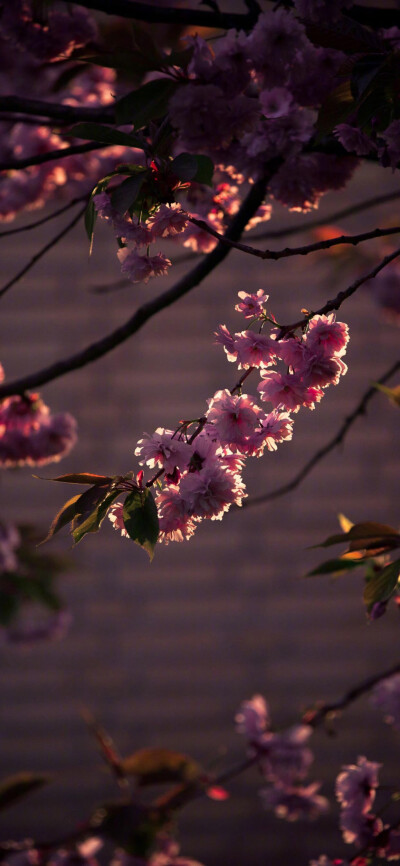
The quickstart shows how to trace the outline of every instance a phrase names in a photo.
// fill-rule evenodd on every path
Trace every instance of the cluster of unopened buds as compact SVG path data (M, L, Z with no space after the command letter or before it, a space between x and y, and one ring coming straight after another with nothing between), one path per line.
M254 294L239 293L240 302L235 309L257 325L257 330L248 329L232 335L225 325L220 325L216 333L217 342L222 344L229 360L237 363L242 374L238 384L230 391L226 389L217 391L208 402L208 408L203 417L184 422L175 430L159 428L151 435L145 433L138 443L135 452L141 466L146 467L155 473L146 486L155 486L160 532L159 540L165 542L189 539L202 519L220 520L233 504L241 505L246 490L241 475L247 456L261 457L265 449L275 451L278 444L292 438L293 420L290 413L297 413L302 405L312 410L321 399L327 386L338 382L339 378L348 369L342 359L349 338L347 325L335 321L334 315L316 315L310 318L306 333L299 338L290 333L282 340L276 322L265 312L266 294L261 290ZM270 411L265 412L252 395L242 393L242 383L255 368L259 371L261 379L257 387L261 400L270 404ZM110 507L109 516L115 528L127 535L123 519L123 502L116 502ZM285 365L282 372L271 369L279 360ZM268 335L262 332L267 321L273 325Z

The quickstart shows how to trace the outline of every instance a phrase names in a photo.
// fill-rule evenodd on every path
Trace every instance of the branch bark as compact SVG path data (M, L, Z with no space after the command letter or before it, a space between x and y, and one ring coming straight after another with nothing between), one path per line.
M72 371L81 368L103 356L118 346L142 328L145 323L156 314L174 303L202 282L228 255L230 248L220 242L216 248L187 274L173 286L153 300L141 306L127 322L106 336L77 353L50 366L12 382L0 386L0 399L15 394L20 394L29 389L35 389ZM262 203L270 175L253 185L227 231L226 236L234 241L239 238L246 225ZM278 168L274 162L270 169L271 174Z

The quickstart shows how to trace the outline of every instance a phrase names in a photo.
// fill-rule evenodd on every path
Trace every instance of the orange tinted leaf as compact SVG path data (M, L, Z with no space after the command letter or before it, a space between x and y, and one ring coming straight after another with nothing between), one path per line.
M48 480L67 483L91 485L104 484L110 483L114 480L112 476L99 475L88 473L78 473L74 474L68 474L56 477Z
M190 757L182 753L162 748L143 748L121 761L121 768L126 775L132 775L136 777L137 782L140 786L172 782L192 782L199 778L201 771L200 766Z
M78 501L82 496L78 494L65 503L53 520L48 533L44 540L39 544L43 544L49 540L64 526L73 520L77 513L78 509Z

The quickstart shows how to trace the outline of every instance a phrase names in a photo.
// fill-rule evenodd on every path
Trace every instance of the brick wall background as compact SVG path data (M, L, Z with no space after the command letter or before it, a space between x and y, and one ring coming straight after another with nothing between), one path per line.
M85 818L100 799L115 793L79 714L83 705L91 709L126 753L150 744L188 751L206 764L217 759L230 764L243 756L243 743L233 730L233 717L241 701L260 691L268 698L276 726L292 724L303 707L317 699L336 699L352 684L396 661L399 623L395 609L371 626L366 625L361 599L362 581L358 574L337 580L301 578L323 555L306 549L337 529L336 514L341 510L353 520L376 519L396 524L398 499L398 413L379 394L364 419L356 421L343 446L325 459L294 493L262 506L230 513L223 522L202 524L192 542L159 547L152 565L141 550L106 526L70 553L74 567L62 584L75 618L67 640L26 651L2 647L0 724L3 774L25 769L54 771L55 784L0 817L0 835L55 837ZM202 413L207 396L235 381L235 371L213 340L212 331L220 321L237 331L243 324L233 309L238 290L266 288L277 320L297 319L301 307L315 308L355 278L339 274L327 287L327 270L319 258L263 263L233 252L223 266L179 303L150 321L134 338L97 363L49 385L41 392L53 411L70 410L79 421L80 441L59 471L124 472L135 466L134 447L142 433ZM168 285L167 279L106 294L94 294L92 286L119 278L113 239L105 226L99 226L91 261L82 227L78 228L1 301L1 360L10 379L74 352L124 322L144 299L155 296ZM263 810L258 793L259 781L254 770L232 784L232 798L224 803L201 802L187 808L181 820L182 851L210 866L227 862L235 866L301 862L325 852L337 857L345 851L337 832L337 808L314 825L286 825ZM303 410L296 419L294 440L258 461L250 461L246 477L249 495L257 495L287 481L337 429L368 386L398 357L398 327L384 323L368 292L360 291L342 307L341 316L350 324L349 372L313 413ZM332 797L337 768L363 754L376 761L391 755L385 779L399 759L399 743L365 699L339 720L335 740L320 729L314 736L316 759L311 778L324 780L323 793ZM2 473L2 518L33 521L47 528L66 491L33 478L30 469ZM347 191L324 199L320 212L330 213L336 206L394 188L391 173L362 168ZM51 224L1 244L4 282L58 228ZM342 223L348 232L383 224L394 211L387 206ZM302 219L277 209L273 227ZM53 549L70 550L68 536L53 542ZM182 272L183 265L172 269L171 282ZM50 467L41 475L55 475L59 467Z

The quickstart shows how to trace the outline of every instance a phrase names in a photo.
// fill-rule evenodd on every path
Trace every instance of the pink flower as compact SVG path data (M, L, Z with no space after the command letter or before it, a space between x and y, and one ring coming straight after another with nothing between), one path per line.
M176 467L183 471L186 468L191 456L193 449L187 442L172 431L160 427L151 435L145 433L143 438L139 440L135 451L135 455L141 457L139 461L140 465L146 465L152 468L157 466L164 469L167 474L172 474Z
M165 275L168 269L171 265L171 261L161 253L154 256L139 255L135 250L125 247L117 251L117 255L121 264L121 270L133 283L142 282L147 283L150 277Z
M281 408L297 413L302 405L311 409L315 409L315 403L320 401L323 395L323 391L319 388L313 387L306 387L299 376L296 374L283 374L272 371L262 371L261 375L262 381L258 384L257 389L261 395L261 399L267 401L271 402L274 408Z
M235 310L242 313L247 319L256 318L263 315L265 311L264 306L269 297L261 289L255 294L249 294L244 291L239 292L238 296L241 300L241 302L235 306Z
M310 749L305 745L312 732L312 727L305 725L296 725L283 732L275 734L271 733L264 734L259 743L259 755L260 767L267 780L278 781L289 786L294 780L304 778L313 760L313 755Z
M338 385L339 378L347 372L347 365L338 357L329 357L318 352L318 349L315 353L311 351L306 353L304 359L304 367L299 372L303 378L303 382L308 386L314 387L315 386L324 388L331 384Z
M276 816L291 821L295 821L301 819L313 820L326 813L329 809L329 803L327 799L317 793L320 787L320 782L312 783L305 787L289 787L278 784L273 787L265 788L260 791L264 806L268 809L273 809Z
M284 413L273 410L271 413L260 418L260 429L256 430L249 438L247 444L246 453L250 456L254 456L261 457L266 446L269 451L277 450L277 443L291 439L293 434L293 421L288 413Z
M291 111L294 106L294 99L292 94L287 88L281 87L276 87L271 89L262 91L259 96L263 115L268 118L275 118L285 116Z
M171 237L183 232L187 225L188 221L188 216L179 204L173 203L169 205L162 204L159 208L156 213L151 216L148 221L148 225L151 229L154 237Z
M307 348L315 351L317 349L330 356L334 354L341 357L345 352L349 337L348 326L344 323L335 321L335 313L329 315L315 316L310 320L305 341Z
M276 354L277 346L276 341L263 334L259 334L251 330L247 330L236 334L234 343L239 363L239 369L246 369L250 367L261 367L265 368L276 362L274 360Z
M234 338L229 331L226 325L222 324L218 326L216 333L214 332L216 338L215 342L223 345L225 351L227 355L228 361L232 362L236 361L237 357L237 352L235 346L235 342Z
M219 441L222 446L228 446L235 450L245 444L246 437L250 436L254 431L258 423L258 418L261 413L260 407L247 395L236 396L232 395L226 390L217 391L212 399L208 401L209 408L206 414L207 418L207 432Z
M192 472L182 477L180 484L180 493L184 502L187 513L195 519L222 519L224 513L228 511L232 504L240 505L244 496L244 484L239 476L223 470L223 468L216 465L206 464L200 472Z
M238 733L245 734L249 741L258 741L260 737L270 726L270 718L268 705L262 695L254 695L251 700L242 702L239 711L235 717L236 728Z
M378 771L381 765L378 763L369 761L364 757L359 757L356 765L351 765L345 766L337 778L336 783L336 795L339 802L343 808L355 807L359 813L365 814L370 810L375 798L375 791L378 786Z
M170 485L157 494L156 498L156 502L159 518L159 526L160 532L159 541L163 542L167 544L171 541L178 541L189 540L193 535L196 528L196 524L191 518L188 512L186 503L177 486Z
M115 530L120 531L121 536L129 538L128 532L125 528L123 517L123 511L124 503L119 501L113 503L107 513L107 515L112 525Z
M62 413L52 416L49 409L35 393L23 398L16 396L5 399L0 405L0 466L7 468L26 465L44 465L50 462L57 462L70 451L77 439L75 419L68 413Z

